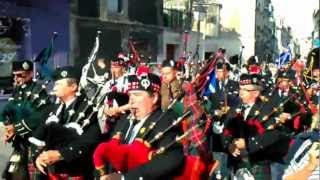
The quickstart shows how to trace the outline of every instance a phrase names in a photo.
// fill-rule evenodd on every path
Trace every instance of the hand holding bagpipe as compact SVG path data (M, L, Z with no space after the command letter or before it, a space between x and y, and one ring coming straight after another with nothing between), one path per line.
M41 173L46 174L47 174L45 169L48 168L50 168L50 166L61 160L61 156L62 157L59 151L57 150L47 150L49 151L44 151L40 153L38 157L36 159L35 163L36 167Z
M11 142L14 138L15 134L14 130L14 126L11 124L7 125L5 125L5 129L4 129L5 131L3 137L4 144L5 143Z

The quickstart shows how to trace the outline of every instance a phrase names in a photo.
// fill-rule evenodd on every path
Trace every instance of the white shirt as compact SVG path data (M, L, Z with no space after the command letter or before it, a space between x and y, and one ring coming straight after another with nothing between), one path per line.
M245 120L246 120L248 115L249 115L249 113L252 108L254 104L247 104L248 107L246 108L243 115L244 119Z
M130 138L128 142L130 144L131 144L137 135L141 127L142 127L146 120L149 116L149 115L147 116L141 120L134 126L133 131L131 135L131 137L127 137L129 132L130 131L127 131L126 136L125 135L126 139L129 138ZM128 130L130 129L130 128L133 124L132 120L131 122L130 120L130 125Z
M62 103L61 104L57 110L56 115L60 114L63 108L63 104L67 105L66 106L66 109L75 101L76 97L73 97L73 98L66 102Z

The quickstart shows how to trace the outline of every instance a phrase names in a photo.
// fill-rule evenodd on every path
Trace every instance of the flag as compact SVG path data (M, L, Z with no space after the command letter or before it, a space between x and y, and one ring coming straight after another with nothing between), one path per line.
M54 70L52 69L50 65L48 65L48 61L52 55L53 53L53 47L54 41L57 36L57 35L55 32L52 38L51 37L51 41L49 45L49 46L41 50L37 57L35 58L34 62L38 63L39 64L39 68L38 72L39 72L40 79L45 79L49 80L52 79L52 75Z
M282 53L281 52L278 59L276 59L276 63L278 67L279 68L284 65L290 62L292 58L292 55L290 47L287 47L286 49L285 47Z
M215 89L216 87L216 80L215 71L212 71L209 77L209 80L206 88L203 94L203 96L211 96L209 95L213 93L217 90Z

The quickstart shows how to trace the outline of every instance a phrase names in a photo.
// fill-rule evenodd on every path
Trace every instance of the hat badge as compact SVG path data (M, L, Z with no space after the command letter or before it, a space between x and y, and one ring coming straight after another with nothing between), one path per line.
M59 74L64 78L68 76L68 72L64 70L65 71L63 71Z
M22 67L24 70L28 70L30 67L28 63L26 62L25 61L22 65Z
M170 66L173 67L174 67L174 61L172 60L170 60Z
M145 79L141 80L141 86L145 89L147 89L150 85L150 81L148 79Z
M252 79L253 83L257 83L257 78L254 78Z

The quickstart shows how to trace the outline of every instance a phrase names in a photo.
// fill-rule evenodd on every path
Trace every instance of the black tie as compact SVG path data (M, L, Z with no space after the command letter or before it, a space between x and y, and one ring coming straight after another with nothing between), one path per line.
M245 115L245 113L246 109L250 107L250 105L246 104L242 104L241 111L241 113L244 117Z
M59 117L60 122L63 121L64 116L66 109L66 104L64 103L63 102L61 110L58 117Z
M130 126L127 132L127 135L124 141L124 144L128 144L130 139L133 134L133 130L138 121L134 119L131 121L131 122Z

